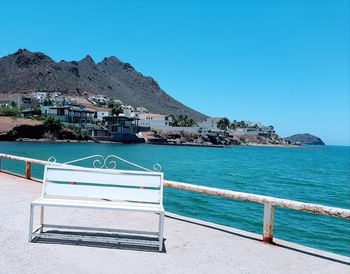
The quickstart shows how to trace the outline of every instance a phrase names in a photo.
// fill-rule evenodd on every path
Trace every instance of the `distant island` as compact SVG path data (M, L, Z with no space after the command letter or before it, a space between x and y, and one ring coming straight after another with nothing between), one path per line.
M309 145L325 145L325 144L320 138L310 134L306 133L302 134L296 134L286 138L284 139L288 141L292 144Z
M209 117L184 105L164 92L155 80L136 71L129 63L125 63L114 57L108 57L97 63L88 55L80 61L64 61L56 62L43 53L20 49L13 54L0 58L0 140L13 141L57 141L144 143L163 145L177 145L221 147L235 145L252 145L283 146L313 144L318 144L316 138L292 136L284 139L277 134L273 125L264 125L259 122L230 120L225 117Z

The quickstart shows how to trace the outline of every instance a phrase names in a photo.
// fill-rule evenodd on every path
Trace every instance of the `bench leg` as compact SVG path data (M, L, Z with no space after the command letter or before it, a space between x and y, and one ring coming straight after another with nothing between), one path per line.
M159 251L161 252L163 248L163 239L164 223L164 212L160 213L159 214Z
M43 232L44 218L44 206L41 206L40 211L40 226L41 226L40 230L41 234Z
M31 242L32 240L33 224L33 219L34 209L34 205L31 204L30 207L30 213L29 228L29 236L28 241Z

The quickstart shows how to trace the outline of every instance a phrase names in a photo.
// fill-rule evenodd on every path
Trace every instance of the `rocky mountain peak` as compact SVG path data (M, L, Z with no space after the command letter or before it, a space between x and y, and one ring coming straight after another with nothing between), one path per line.
M113 56L109 56L111 57L106 57L99 63L98 64L98 65L107 66L115 66L119 67L124 64L124 63L120 61L117 57Z
M93 59L90 55L86 55L86 57L82 59L79 63L84 63L91 64L95 65L95 61Z
M32 52L26 49L20 49L14 54L6 57L11 58L15 57L15 61L16 65L20 68L27 68L34 65L38 65L42 64L53 63L52 59L46 55L40 52Z
M155 113L180 115L181 114L186 115L199 121L205 119L205 115L194 110L184 105L167 94L152 77L146 76L136 70L131 64L122 62L117 58L113 56L104 58L101 62L97 63L88 55L80 61L64 61L56 62L42 52L34 52L24 49L20 49L15 53L0 58L0 93L28 93L36 90L57 91L70 96L79 96L84 93L93 94L103 94L112 98L119 99L124 103L136 107L142 106Z
M135 71L134 67L130 64L128 63L126 63L123 65L123 69L127 71Z
M19 49L13 54L16 55L23 54L24 53L28 53L29 51L28 50L24 48L25 49Z

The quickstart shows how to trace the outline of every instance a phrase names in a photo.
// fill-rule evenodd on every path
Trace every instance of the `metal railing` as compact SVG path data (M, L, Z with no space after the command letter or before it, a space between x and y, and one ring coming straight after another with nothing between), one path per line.
M322 215L350 220L350 210L346 209L301 202L287 199L283 199L267 196L221 189L190 184L166 180L164 180L164 186L171 188L194 192L236 200L256 203L264 205L263 228L263 234L262 241L269 243L273 243L274 213L274 207L286 208L294 210L307 212ZM1 159L5 159L25 162L26 167L25 172L25 178L32 179L31 172L31 164L46 165L54 165L63 166L68 164L63 164L35 159L4 154L0 154L0 171L4 171L1 168ZM20 176L19 174L14 174Z

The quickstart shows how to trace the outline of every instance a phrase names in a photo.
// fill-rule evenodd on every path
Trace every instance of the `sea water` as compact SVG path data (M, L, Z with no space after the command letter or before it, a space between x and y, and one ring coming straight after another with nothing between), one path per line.
M350 147L324 146L310 146L297 148L277 147L265 147L237 146L229 148L217 148L170 146L106 144L68 143L0 142L0 153L4 153L45 160L52 156L60 163L96 154L106 156L113 154L117 155L137 164L150 168L156 163L160 164L166 179L218 188L264 195L350 209ZM263 218L263 205L253 203L233 201L228 199L173 189L166 188L164 197L165 209L168 211L261 234ZM275 220L274 237L316 248L340 254L350 256L350 223L345 220L286 209L275 208ZM24 173L24 164L14 161L2 160L2 168ZM43 167L34 165L32 173L34 177L42 178ZM84 161L78 164L85 166L92 166L92 161ZM118 168L129 168L126 165L118 162Z

